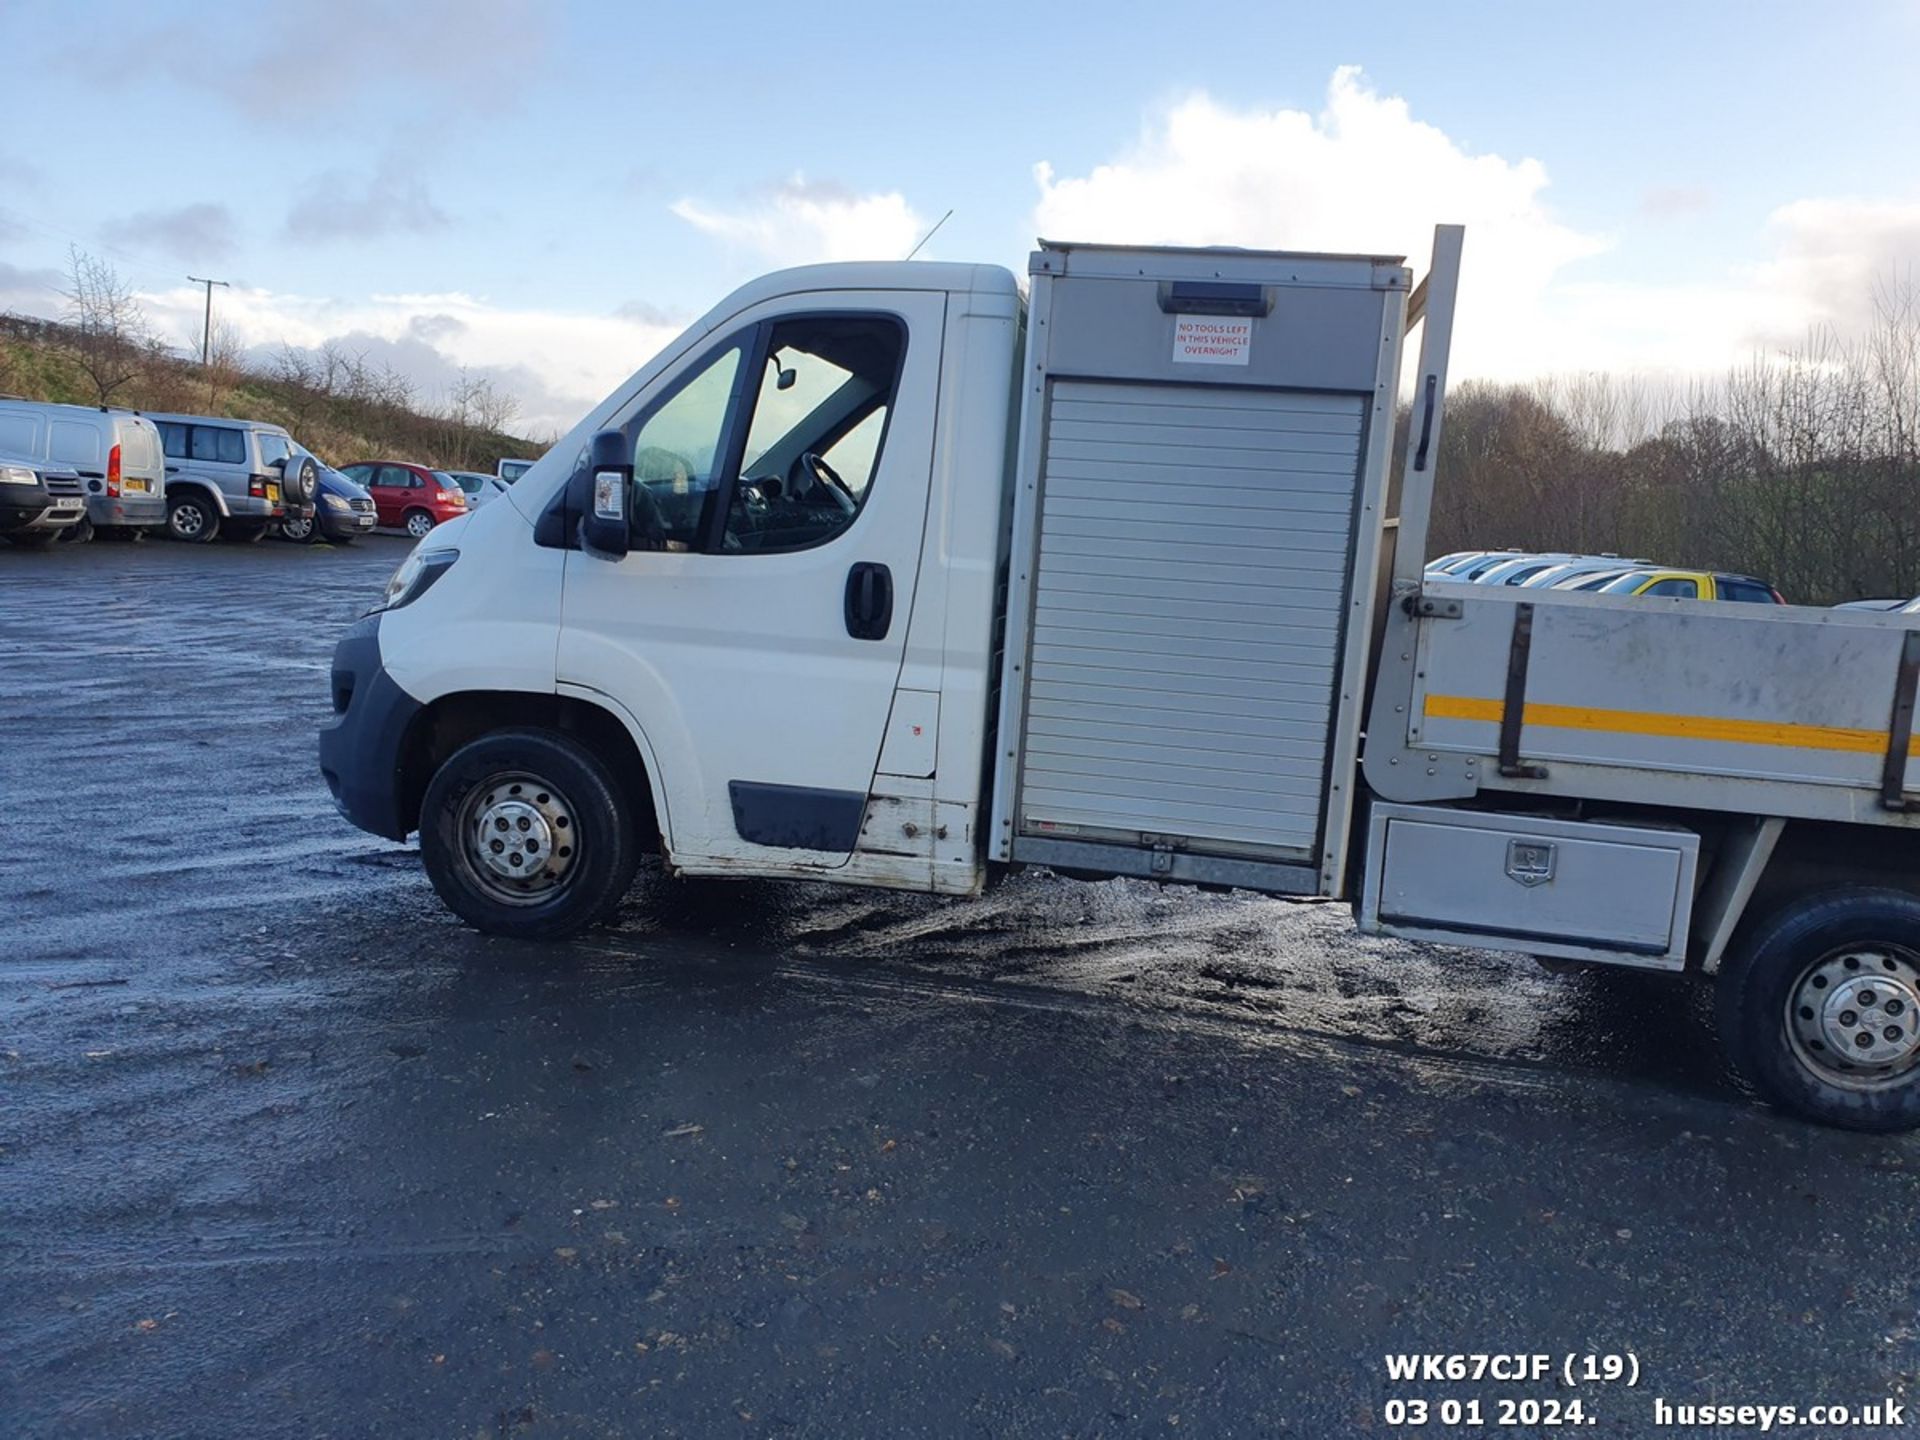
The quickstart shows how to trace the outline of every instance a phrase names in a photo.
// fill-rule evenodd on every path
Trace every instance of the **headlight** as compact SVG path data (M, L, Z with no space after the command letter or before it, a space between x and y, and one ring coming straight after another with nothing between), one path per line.
M412 602L425 593L458 558L459 550L445 548L429 550L416 550L397 568L387 585L384 600L369 613L396 609Z
M323 504L330 510L342 512L350 512L351 508L346 499L336 494L326 493L321 498Z
M31 468L14 465L0 465L0 484L36 485L40 482L37 473Z

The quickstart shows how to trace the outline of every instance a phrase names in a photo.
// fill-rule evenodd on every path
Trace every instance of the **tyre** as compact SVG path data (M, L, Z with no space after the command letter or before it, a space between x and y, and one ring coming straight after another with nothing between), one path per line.
M552 940L573 935L612 914L631 883L640 855L635 815L616 778L598 756L568 736L547 730L515 729L484 735L459 749L441 765L426 787L420 821L420 846L426 871L441 900L460 917L487 934Z
M1888 1132L1920 1126L1920 919L1920 896L1888 888L1835 886L1801 896L1761 921L1727 959L1717 979L1716 1000L1722 1043L1737 1071L1769 1102L1805 1118L1854 1130Z
M307 518L289 518L282 521L278 527L279 537L292 543L301 544L312 544L318 537L319 525L316 517Z
M60 543L74 545L87 544L96 538L96 530L90 518L84 516L79 522L59 532Z
M306 504L314 501L317 493L319 476L318 466L312 458L305 456L292 457L282 471L282 486L287 498L301 504Z
M406 512L403 518L403 524L407 533L416 540L424 538L435 528L436 522L431 514L424 510L414 509Z
M202 493L190 491L170 496L168 500L167 531L169 538L186 543L208 543L220 532L221 518L212 501Z

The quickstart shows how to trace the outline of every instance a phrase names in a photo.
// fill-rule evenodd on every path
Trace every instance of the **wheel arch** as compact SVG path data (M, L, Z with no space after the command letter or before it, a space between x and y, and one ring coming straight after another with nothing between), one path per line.
M587 744L615 772L636 815L652 818L656 844L664 849L668 830L663 790L643 734L624 716L609 706L580 696L526 691L470 690L448 693L424 705L409 723L400 748L398 782L402 820L409 831L418 828L422 798L435 769L464 744L494 730L523 727L551 729Z
M191 490L199 492L212 503L216 511L224 519L232 515L224 497L217 486L199 478L184 477L179 479L171 479L166 482L165 495L169 500L178 492Z
M1755 929L1786 907L1822 890L1875 886L1920 895L1920 832L1907 827L1773 819L1754 822L1759 828L1751 842L1723 843L1715 861L1752 870L1739 885L1730 875L1724 895L1709 881L1696 912L1694 934L1702 971L1718 971L1727 954L1748 942ZM1775 827L1773 840L1760 839L1767 826Z

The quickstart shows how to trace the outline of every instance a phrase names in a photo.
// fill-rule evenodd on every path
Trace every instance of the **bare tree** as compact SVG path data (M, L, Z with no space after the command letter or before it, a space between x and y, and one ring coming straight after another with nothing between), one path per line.
M474 399L475 424L489 436L503 432L519 413L519 401L490 380L484 378L478 382L478 389Z
M106 405L114 394L139 376L151 349L151 328L131 286L108 263L73 246L70 251L66 318L76 359L94 387L100 404Z
M238 332L229 322L221 321L214 325L208 338L207 357L204 369L209 411L216 410L224 396L230 394L239 384L245 369L245 348Z

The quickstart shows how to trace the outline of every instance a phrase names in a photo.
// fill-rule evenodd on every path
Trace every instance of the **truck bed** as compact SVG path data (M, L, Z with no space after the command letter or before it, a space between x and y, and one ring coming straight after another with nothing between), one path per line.
M1503 791L1898 826L1917 823L1905 804L1914 782L1911 725L1920 629L1904 616L1820 609L1428 583L1417 594L1396 597L1401 612L1389 626L1368 742L1366 773L1376 792L1395 800L1432 800ZM1502 765L1503 721L1509 741Z

